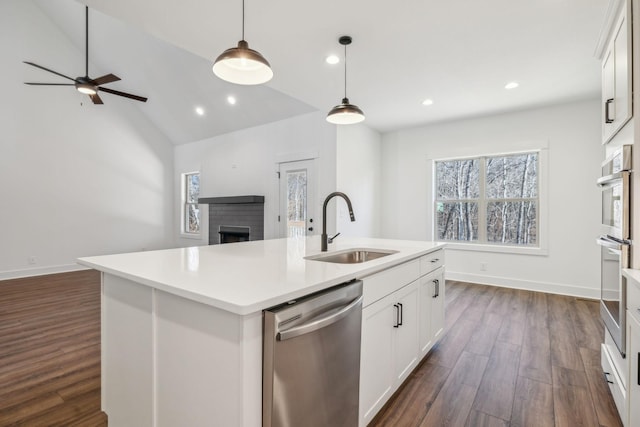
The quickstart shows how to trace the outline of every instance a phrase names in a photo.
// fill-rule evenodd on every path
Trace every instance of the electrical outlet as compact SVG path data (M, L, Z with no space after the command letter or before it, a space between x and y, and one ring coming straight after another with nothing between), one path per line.
M35 256L29 256L28 259L28 264L33 265L37 264L37 257Z
M480 265L480 271L487 271L487 263L485 262L481 262Z

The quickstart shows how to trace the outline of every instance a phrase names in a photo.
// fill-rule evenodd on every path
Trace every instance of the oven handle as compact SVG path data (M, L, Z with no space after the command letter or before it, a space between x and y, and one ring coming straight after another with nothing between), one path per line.
M619 242L609 238L606 236L600 236L596 241L597 244L617 252L620 253L622 248L623 244Z
M620 181L623 177L623 172L618 172L613 174L605 176L602 177L597 180L597 185L601 187L608 187L614 185Z

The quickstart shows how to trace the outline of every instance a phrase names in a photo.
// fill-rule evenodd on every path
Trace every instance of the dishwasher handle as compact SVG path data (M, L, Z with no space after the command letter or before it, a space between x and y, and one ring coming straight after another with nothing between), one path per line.
M311 322L294 327L278 333L276 337L280 341L282 341L296 337L312 332L330 325L337 322L347 316L359 306L361 306L363 300L363 296L359 296L350 303L335 313L328 316L317 319Z

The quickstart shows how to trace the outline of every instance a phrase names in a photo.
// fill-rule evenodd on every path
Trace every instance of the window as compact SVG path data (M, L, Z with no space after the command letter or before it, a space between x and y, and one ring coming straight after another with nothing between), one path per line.
M435 161L435 231L437 240L457 242L532 247L539 247L539 152L524 153Z
M200 212L198 203L200 182L199 181L199 172L183 173L183 214L182 231L186 234L190 234L199 235L200 231Z

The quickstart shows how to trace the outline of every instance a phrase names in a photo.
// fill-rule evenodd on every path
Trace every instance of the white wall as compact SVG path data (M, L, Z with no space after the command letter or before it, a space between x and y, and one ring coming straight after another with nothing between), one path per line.
M337 201L337 230L346 236L380 237L380 211L382 194L381 190L382 156L382 138L380 134L362 124L348 126L338 126L337 137L337 190L346 193L351 199L356 221L352 223L349 218L347 206L343 201Z
M600 193L595 184L604 155L604 150L600 143L600 106L598 100L592 100L484 118L454 122L394 132L383 136L383 202L382 233L385 238L432 240L432 214L431 193L432 179L428 174L428 159L508 152L548 147L548 241L548 254L544 256L452 250L447 250L447 277L454 279L598 298L599 294L599 251L594 239L599 235L600 209ZM480 262L487 263L487 271L480 271Z
M84 53L75 48L57 27L29 0L3 0L0 4L0 53L2 57L2 74L0 88L0 279L76 269L75 258L84 256L167 247L171 243L172 203L172 144L145 117L134 102L109 95L103 95L104 105L95 106L71 87L38 87L23 85L24 81L61 82L61 78L21 63L28 60L74 77L84 69ZM36 257L35 265L28 262L30 256Z
M182 173L193 171L201 171L200 197L213 197L247 195L265 195L265 223L264 238L269 239L278 237L278 225L277 221L279 192L277 174L279 162L305 159L311 157L316 157L316 223L321 224L321 201L325 195L336 190L336 130L334 125L328 124L324 118L324 113L315 112L276 122L174 147L175 168L174 179L176 200L174 233L179 246L207 244L208 238L208 213L206 205L201 205L202 222L204 226L201 239L197 240L179 237L180 223L180 178ZM320 231L317 226L314 233Z

